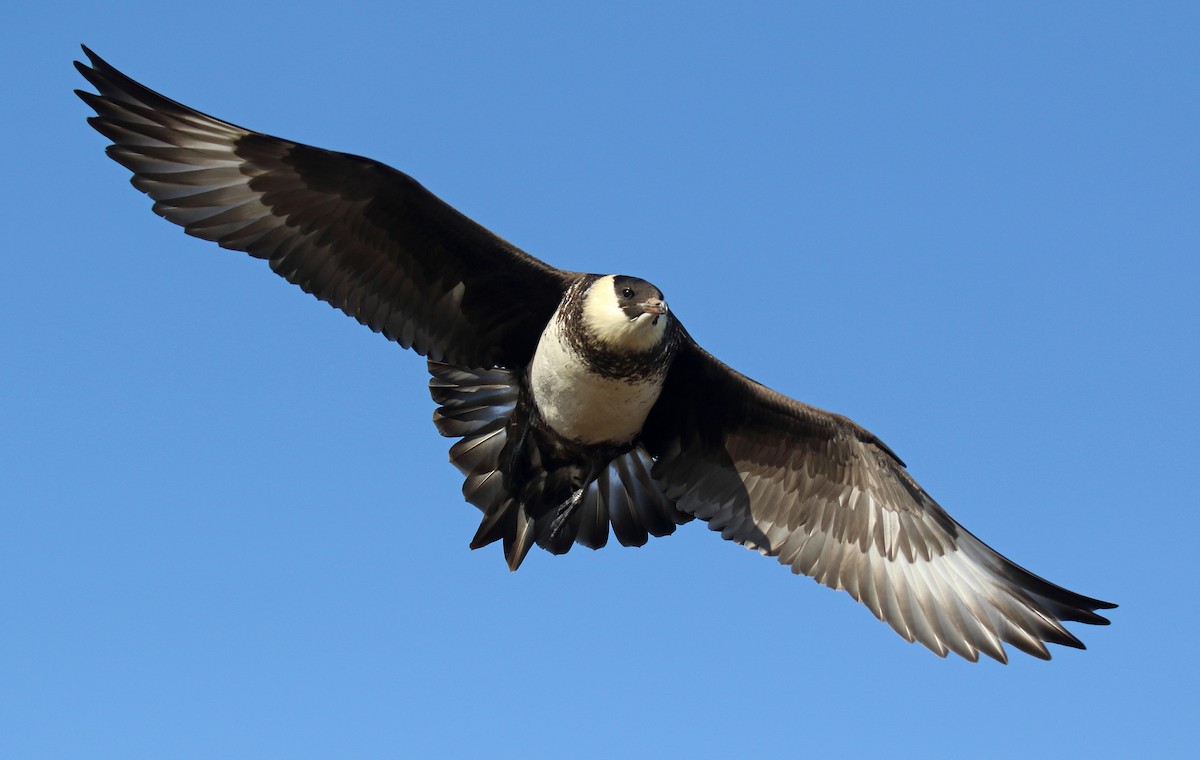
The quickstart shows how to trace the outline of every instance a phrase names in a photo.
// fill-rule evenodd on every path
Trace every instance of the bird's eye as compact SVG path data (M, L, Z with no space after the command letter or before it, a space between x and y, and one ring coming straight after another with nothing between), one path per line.
M622 290L621 294L625 298L632 298L635 294L633 289L627 287Z

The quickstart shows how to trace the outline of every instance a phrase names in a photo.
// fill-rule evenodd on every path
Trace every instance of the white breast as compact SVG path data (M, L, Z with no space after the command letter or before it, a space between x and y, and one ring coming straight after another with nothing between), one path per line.
M567 439L582 443L626 443L639 433L651 408L657 400L662 387L662 378L645 380L633 383L607 378L590 371L583 359L574 351L561 331L560 322L556 315L543 332L530 368L531 389L533 398L543 419L553 430Z

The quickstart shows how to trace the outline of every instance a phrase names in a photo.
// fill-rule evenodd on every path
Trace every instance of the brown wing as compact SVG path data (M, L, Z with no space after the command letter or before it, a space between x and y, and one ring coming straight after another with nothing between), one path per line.
M406 175L370 159L311 147L247 130L183 106L131 80L84 48L92 66L75 65L99 93L76 91L98 114L88 122L113 142L106 153L133 172L132 184L155 200L152 210L196 236L268 261L272 270L390 339L433 359L471 367L525 365L573 274L557 270L528 255L463 216Z
M661 398L646 425L644 443L657 460L653 473L682 511L705 520L725 538L757 550L832 588L845 590L909 641L918 641L943 657L949 650L975 662L980 652L1006 663L1003 641L1035 656L1049 659L1045 641L1084 648L1061 622L1108 623L1093 611L1116 606L1076 594L1035 576L989 548L954 521L908 474L902 462L878 439L848 419L797 402L765 388L719 362L688 338L671 370Z

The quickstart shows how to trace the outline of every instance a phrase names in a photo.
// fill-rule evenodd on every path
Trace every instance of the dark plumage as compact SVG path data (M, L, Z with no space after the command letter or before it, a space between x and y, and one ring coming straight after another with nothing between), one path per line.
M464 497L484 513L472 548L501 540L509 566L515 570L535 542L557 554L577 543L599 549L612 532L623 545L640 545L696 517L723 535L836 589L844 589L908 640L976 661L980 652L1006 662L1004 643L1046 659L1048 642L1083 648L1062 622L1108 623L1095 611L1115 606L1053 585L1007 560L966 531L923 491L888 447L853 421L783 397L728 368L699 347L669 310L658 288L634 277L590 275L559 270L531 257L458 213L406 175L366 158L301 145L234 126L167 99L124 76L85 48L91 65L75 64L99 93L77 92L98 114L88 121L112 142L106 152L133 173L132 184L154 200L154 211L196 236L268 261L275 272L390 339L428 357L436 425L443 435L459 439L450 449L451 461L465 474Z

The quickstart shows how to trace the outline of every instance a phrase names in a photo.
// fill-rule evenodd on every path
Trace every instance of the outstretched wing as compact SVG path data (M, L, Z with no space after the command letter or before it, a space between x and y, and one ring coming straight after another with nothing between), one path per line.
M469 367L521 366L531 358L538 338L575 274L557 270L517 249L453 209L406 175L370 159L316 148L254 132L206 115L161 96L120 73L85 47L91 66L75 65L99 93L76 91L98 114L88 122L112 142L106 153L133 173L132 184L155 200L152 210L196 236L268 261L273 271L390 339L431 358Z
M878 439L848 419L797 402L765 388L719 362L688 338L668 377L664 392L646 425L644 443L657 460L653 473L680 510L705 520L725 538L757 550L830 587L847 591L909 641L918 641L942 657L951 651L975 662L980 652L1006 663L1003 641L1039 658L1049 659L1046 642L1084 648L1062 622L1109 623L1094 611L1116 606L1076 594L1035 576L989 548L954 521L908 474L902 462Z

